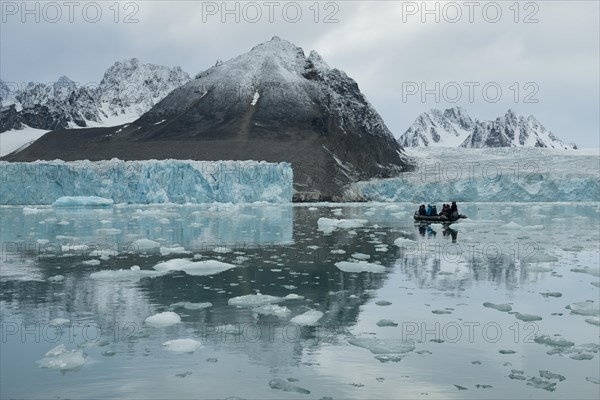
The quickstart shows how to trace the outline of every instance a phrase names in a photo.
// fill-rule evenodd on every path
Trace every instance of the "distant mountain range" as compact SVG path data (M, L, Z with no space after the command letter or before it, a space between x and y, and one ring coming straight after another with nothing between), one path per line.
M566 144L555 135L549 131L533 116L526 117L517 115L514 111L509 109L505 115L492 121L479 121L470 117L466 111L460 107L443 110L434 109L421 114L409 128L398 140L403 147L426 147L430 146L447 147L481 148L500 147L534 147L568 149L577 149L575 144Z
M0 80L0 132L27 127L45 130L94 126L111 126L133 121L153 106L174 89L188 82L191 78L179 67L171 68L150 64L142 64L136 57L122 62L117 62L107 70L99 84L94 87L90 85L79 85L63 75L55 82L46 84L31 82L22 88L14 84L8 84Z

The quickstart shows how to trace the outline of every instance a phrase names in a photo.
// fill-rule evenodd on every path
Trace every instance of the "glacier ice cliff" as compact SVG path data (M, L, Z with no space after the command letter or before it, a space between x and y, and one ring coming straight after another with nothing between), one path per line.
M250 203L254 202L285 203L291 202L293 174L290 163L272 163L252 161L197 161L165 160L125 161L114 159L94 162L85 160L68 162L58 160L21 163L0 162L0 205L13 205L51 204L62 196L96 196L111 199L116 203L146 204L157 203Z

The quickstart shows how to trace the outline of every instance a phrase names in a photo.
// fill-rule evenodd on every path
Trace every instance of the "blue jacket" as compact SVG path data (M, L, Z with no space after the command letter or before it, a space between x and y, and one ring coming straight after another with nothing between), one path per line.
M427 216L431 216L432 214L432 206L429 204L428 203L427 210Z

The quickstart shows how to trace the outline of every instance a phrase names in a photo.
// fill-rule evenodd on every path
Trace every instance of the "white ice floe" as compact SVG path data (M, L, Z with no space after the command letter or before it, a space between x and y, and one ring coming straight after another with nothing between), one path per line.
M44 358L38 362L41 368L57 369L63 371L77 370L84 366L86 362L84 353L80 350L74 350L68 351L65 345L61 344L50 350L46 353Z
M569 304L566 308L571 310L572 313L587 316L600 316L600 304L591 302L577 302L575 303Z
M137 252L152 252L160 250L160 243L146 238L133 241L129 247L130 250Z
M170 305L170 308L183 308L187 310L198 310L205 309L209 308L213 306L213 304L209 302L198 303L184 302L179 302Z
M377 264L370 263L363 261L351 262L353 261L342 261L334 264L337 268L344 272L352 273L365 272L377 273L381 273L385 272L385 267Z
M282 319L287 317L292 313L288 308L284 306L280 306L276 304L266 304L252 309L252 312L263 315L272 315Z
M414 350L415 346L414 342L409 340L391 339L365 338L357 337L347 341L354 346L365 348L371 351L371 353L378 355L383 354L401 354L410 352Z
M322 217L317 221L318 229L325 233L330 233L338 229L349 229L358 228L363 226L368 223L368 220L362 219L334 219Z
M204 276L217 274L236 267L235 265L214 260L198 261L195 262L187 259L172 259L158 264L153 267L156 270L160 272L182 271L189 275L198 276Z
M177 313L167 311L150 316L145 319L145 323L150 326L157 327L157 328L169 326L174 325L181 322L181 318Z
M248 307L252 308L257 307L268 304L272 304L282 302L285 298L274 296L268 295L264 295L259 293L254 295L247 295L235 297L228 300L228 304L232 306L244 307Z
M90 276L91 279L101 281L131 281L136 282L143 278L154 278L165 274L162 272L150 270L140 270L139 266L132 266L130 269L126 270L121 269L117 270L103 270L92 273Z
M193 339L185 338L187 339L176 339L167 341L162 344L166 350L177 353L192 353L197 350L204 346L200 342Z
M296 316L291 319L290 322L296 324L303 326L315 326L318 322L324 315L321 311L315 310L310 310L302 314Z
M175 255L186 254L191 254L191 251L187 251L184 247L178 246L176 247L160 247L160 254L163 256Z

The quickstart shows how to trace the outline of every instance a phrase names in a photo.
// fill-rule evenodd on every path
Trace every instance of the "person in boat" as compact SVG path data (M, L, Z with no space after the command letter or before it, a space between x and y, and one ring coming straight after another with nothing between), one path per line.
M449 213L449 208L448 204L443 204L442 210L440 211L439 216L443 216L448 217Z
M421 205L420 205L419 209L418 214L423 216L427 215L427 213L426 208L424 204L423 204Z
M428 204L427 208L426 213L427 216L431 216L432 214L432 208L431 204Z
M436 205L433 205L432 207L432 211L431 215L434 216L438 216L437 209Z
M454 200L451 204L450 209L450 217L453 218L458 218L459 214L458 215L458 210L457 205L455 201Z

